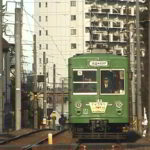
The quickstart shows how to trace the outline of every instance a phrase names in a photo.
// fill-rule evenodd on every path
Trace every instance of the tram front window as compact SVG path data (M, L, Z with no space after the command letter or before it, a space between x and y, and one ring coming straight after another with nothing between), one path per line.
M73 73L73 92L76 93L96 93L97 91L96 73L96 70L85 70L77 69L79 70L74 70Z
M101 70L101 94L125 94L124 87L124 70Z

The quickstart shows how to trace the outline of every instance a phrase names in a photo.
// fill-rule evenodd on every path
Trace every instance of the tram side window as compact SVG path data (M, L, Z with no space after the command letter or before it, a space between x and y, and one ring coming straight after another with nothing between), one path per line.
M74 70L73 73L73 92L76 93L93 93L97 92L97 88L96 75L96 71L94 70L95 71L91 70Z
M124 70L102 70L101 73L101 92L102 94L106 93L105 94L109 93L110 95L110 93L117 94L125 94L124 83Z

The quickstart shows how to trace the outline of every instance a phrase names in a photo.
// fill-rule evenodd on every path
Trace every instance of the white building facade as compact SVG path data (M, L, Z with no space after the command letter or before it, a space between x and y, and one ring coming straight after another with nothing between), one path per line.
M59 0L50 0L52 1L44 0L35 0L35 11L34 15L35 21L34 25L36 37L37 60L37 74L43 74L43 52L47 53L46 54L46 63L47 61L46 71L49 78L48 80L51 84L53 80L53 64L57 65L56 66L56 81L60 83L60 79L67 78L68 74L68 58L72 56L77 53L81 53L85 52L84 43L84 12L83 14L84 0L83 2L79 0L75 1L65 0L57 1Z
M128 49L128 30L127 26L130 22L135 23L136 1L134 0L35 0L35 11L34 15L35 21L34 25L36 37L37 59L37 74L43 74L43 52L47 53L46 54L46 59L47 65L46 70L48 77L48 82L52 84L53 74L53 64L57 65L56 66L56 79L58 83L63 78L67 79L68 73L68 58L78 53L103 52L119 53L120 54L125 55Z

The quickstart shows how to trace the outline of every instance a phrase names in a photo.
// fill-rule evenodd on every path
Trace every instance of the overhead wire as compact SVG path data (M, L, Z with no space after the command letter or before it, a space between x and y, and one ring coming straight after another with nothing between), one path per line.
M51 39L56 48L62 57L64 61L65 65L67 65L66 61L62 53L59 49L58 46L53 38L53 36L52 36L48 34L48 35ZM29 14L24 8L24 10L34 21L42 30L46 31L46 29L40 25L38 21L32 16L34 15Z

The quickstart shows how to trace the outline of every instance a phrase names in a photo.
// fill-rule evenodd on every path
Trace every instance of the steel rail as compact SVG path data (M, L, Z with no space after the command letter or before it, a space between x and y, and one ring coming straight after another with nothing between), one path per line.
M41 140L34 144L24 146L23 148L22 146L22 150L32 150L32 147L42 144L47 141L48 141L48 137L46 138L45 138ZM56 136L61 134L69 130L67 129L63 130L61 130L61 131L53 134L53 137L57 137Z
M5 144L16 140L19 139L23 138L32 134L33 134L44 131L49 130L54 131L54 129L39 129L41 130L36 130L22 135L16 136L13 138L8 139L0 142L0 145L4 145Z

